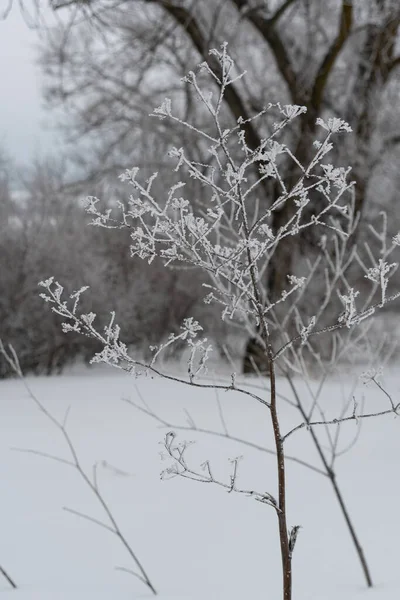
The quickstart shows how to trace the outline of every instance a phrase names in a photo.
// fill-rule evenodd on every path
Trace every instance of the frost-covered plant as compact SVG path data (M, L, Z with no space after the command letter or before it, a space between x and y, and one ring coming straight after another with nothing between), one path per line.
M349 125L339 118L318 119L322 134L314 142L314 154L308 165L301 164L285 141L306 109L300 106L268 105L246 123L264 118L272 107L280 116L256 148L250 146L242 128L244 120L226 126L222 109L224 96L232 84L243 77L237 70L224 44L221 49L210 51L219 64L218 72L205 63L199 67L218 89L217 95L199 83L198 71L191 71L185 79L209 113L215 133L204 132L174 114L171 101L167 99L152 113L154 117L176 121L196 134L208 148L208 161L200 162L190 159L184 148L171 148L170 155L181 178L162 198L152 192L157 173L142 182L138 167L127 170L120 178L133 188L127 202L118 202L119 216L110 209L102 213L95 197L88 197L86 209L94 225L110 228L128 228L131 232L131 254L151 263L158 256L166 266L196 268L204 273L205 303L216 302L221 305L222 319L244 330L256 340L270 383L268 397L239 386L233 372L229 384L207 384L201 377L206 371L212 349L206 338L201 336L202 325L192 318L185 319L179 332L172 333L165 343L153 348L150 362L131 357L114 314L104 332L96 329L94 313L82 314L79 310L79 299L85 287L70 295L71 303L63 299L63 287L52 277L42 282L44 300L64 319L63 330L90 336L102 343L102 350L93 357L92 362L103 362L137 375L150 372L194 386L240 391L261 403L268 412L272 425L277 464L278 495L249 493L274 508L278 523L283 575L283 599L290 600L292 596L292 555L299 527L288 530L286 502L285 441L299 429L326 426L374 415L361 413L356 407L334 419L313 418L313 412L303 415L301 422L286 433L282 433L277 390L277 369L295 371L306 368L304 357L307 347L313 360L322 364L323 360L313 346L313 339L342 331L351 332L400 293L390 295L387 290L396 265L388 260L398 241L386 247L377 261L369 254L363 259L351 243L358 222L354 210L354 182L348 179L350 168L335 167L326 160L332 150L334 136L351 132ZM308 259L292 260L293 272L285 273L287 285L276 298L268 287L268 273L279 250L296 238L302 239L306 230L312 230L319 241L319 253ZM199 475L186 464L185 446L175 445L174 435L165 438L165 448L174 464L167 474L186 476L202 481L214 481L209 463L205 463L205 475ZM188 343L188 377L175 376L159 366L158 359L164 350L179 341ZM355 263L363 271L371 291L366 295L349 282L348 271ZM204 196L200 199L185 196L186 177L195 178L203 187ZM274 230L271 217L286 204L291 206L288 219ZM314 279L322 273L324 279L317 303L312 300ZM229 491L242 491L237 486L237 461L233 462ZM288 181L280 174L289 161L296 176ZM265 192L270 181L280 190L269 202ZM375 414L398 413L399 407L393 404ZM341 338L335 338L335 349Z

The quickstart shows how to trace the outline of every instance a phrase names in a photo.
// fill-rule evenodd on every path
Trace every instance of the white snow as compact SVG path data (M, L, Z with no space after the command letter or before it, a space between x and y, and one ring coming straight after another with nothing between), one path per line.
M281 576L276 518L271 508L246 497L228 493L220 488L179 478L161 482L160 473L167 463L161 461L159 444L167 430L123 401L122 397L138 400L135 384L155 411L172 422L186 423L185 407L199 426L222 430L214 391L198 390L158 379L133 379L112 370L97 369L50 378L28 377L30 388L54 415L61 419L69 405L68 430L87 473L98 460L100 488L122 530L137 553L162 600L281 598ZM128 554L112 533L62 509L66 506L107 522L101 508L75 469L33 454L21 452L16 449L32 449L69 459L68 450L59 431L38 410L19 380L0 381L0 563L20 587L15 592L0 575L0 598L6 600L88 600L149 598L153 595L134 576L114 569L118 566L135 569ZM400 495L399 459L400 449L400 420L391 416L364 422L358 444L337 462L338 478L365 551L376 587L366 591L358 561L328 479L294 463L288 464L289 525L302 525L294 553L294 600L392 600L400 598L399 550L400 524L398 507ZM243 455L239 479L243 486L276 494L275 458L224 439L176 430L179 439L197 441L187 452L193 468L209 458L216 474L229 480L230 458ZM249 398L233 392L219 394L230 433L272 446L268 412ZM288 440L287 452L319 464L308 433L303 429ZM327 405L332 412L340 401L342 381L331 381L325 391ZM361 390L369 394L369 402L386 407L384 398L377 389ZM296 421L289 406L282 402L280 411L286 426ZM386 380L394 399L398 398L399 386L394 375ZM344 435L350 440L356 426L354 422L343 426ZM280 388L286 390L286 382L279 382Z

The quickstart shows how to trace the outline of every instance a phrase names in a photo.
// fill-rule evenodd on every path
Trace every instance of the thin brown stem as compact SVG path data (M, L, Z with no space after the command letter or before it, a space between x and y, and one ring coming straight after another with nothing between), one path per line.
M333 468L329 465L318 438L313 428L309 427L310 434L326 473L330 481L339 504L359 559L366 581L368 587L373 587L373 581L365 555L354 526L339 486L337 480L336 474ZM296 399L298 409L306 422L310 423L310 417L304 408L297 390L290 375L287 373L287 379Z
M292 581L291 554L288 534L286 512L286 492L285 469L285 459L283 441L280 430L279 418L277 409L275 365L272 356L272 349L269 344L267 351L271 389L270 396L271 409L270 409L274 435L277 459L278 479L278 502L279 512L277 512L279 527L280 542L283 574L283 600L291 600L292 594Z
M354 414L344 417L327 420L304 422L301 423L289 431L283 436L282 440L284 441L293 434L298 431L304 428L311 429L316 426L334 425L338 426L343 423L351 421L357 421L361 419L371 418L393 414L398 417L400 410L400 403L395 406L387 410L370 413L362 414L358 415Z
M141 406L130 399L123 398L123 400L141 412L156 420L162 426L172 430L190 431L209 435L227 439L236 442L240 444L276 457L276 451L246 439L233 435L227 430L223 432L197 426L197 425L192 418L189 425L182 425L165 420L154 412L148 406L144 407ZM326 472L311 464L295 456L285 455L285 459L294 462L315 472L320 475L327 476Z
M93 482L83 468L71 439L65 425L69 410L65 415L64 419L61 423L53 416L36 396L27 383L23 375L17 355L13 347L9 344L9 352L7 352L0 339L0 352L21 381L30 397L37 407L44 415L61 433L65 441L71 455L71 461L45 453L37 452L33 450L27 450L27 452L35 453L68 465L76 469L82 479L91 490L102 507L110 522L111 526L105 524L84 514L68 509L67 510L87 519L107 529L116 535L127 551L140 571L140 575L136 575L147 585L154 595L158 595L137 555L133 550L120 528L109 506L98 489L96 476L95 474Z
M3 576L8 582L12 588L17 589L17 586L13 579L12 579L2 566L0 564L0 572Z

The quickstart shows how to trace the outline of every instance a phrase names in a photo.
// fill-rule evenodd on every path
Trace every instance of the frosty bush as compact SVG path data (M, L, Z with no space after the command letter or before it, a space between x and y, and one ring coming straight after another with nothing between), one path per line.
M194 268L204 273L205 303L219 303L224 321L247 332L256 342L264 367L270 378L270 392L251 391L239 386L234 372L229 383L218 385L206 382L200 377L206 372L212 350L200 323L192 317L185 318L179 331L172 333L166 342L153 348L150 361L134 359L120 337L121 329L113 312L105 331L97 329L94 312L82 313L78 308L85 286L70 295L70 301L64 299L62 286L52 277L41 283L43 299L51 305L52 310L64 318L63 330L91 337L101 343L103 349L93 357L92 362L103 362L137 375L150 372L193 386L239 391L263 404L271 422L277 462L278 495L240 489L237 483L238 461L234 461L229 482L217 481L207 461L201 473L189 466L185 456L186 444L176 444L174 433L167 433L164 446L173 463L166 473L219 484L231 491L246 493L273 508L277 517L283 573L283 599L292 598L292 556L299 528L295 526L289 532L287 523L285 465L285 442L295 432L306 427L311 431L320 426L336 425L340 422L399 412L399 406L390 401L387 408L374 413L363 413L356 403L335 418L313 418L313 410L302 413L301 421L289 431L283 433L280 422L277 370L287 374L307 372L309 361L322 366L340 355L354 340L354 331L400 293L390 293L390 280L397 266L389 257L400 242L397 237L387 244L384 231L373 230L382 243L379 259L375 259L370 250L362 257L353 243L358 218L354 210L354 182L349 180L350 168L337 167L326 161L336 137L351 132L350 125L338 118L317 119L321 134L314 142L314 155L308 165L302 164L292 152L287 142L306 109L300 106L270 104L247 122L264 119L266 135L257 149L249 146L242 128L244 121L240 119L234 124L227 123L222 110L224 94L242 78L224 46L211 52L220 67L213 71L206 62L184 79L194 88L200 101L209 114L211 124L207 132L198 129L195 123L184 122L174 113L170 100L166 99L153 113L154 118L173 120L197 134L208 148L209 162L200 163L190 159L184 148L171 148L170 155L181 178L161 197L152 192L157 173L142 182L138 168L127 170L120 178L133 188L127 202L118 202L119 214L100 210L97 197L88 197L86 208L96 226L129 230L131 234L131 255L151 263L159 257L171 268ZM292 256L293 272L283 273L288 284L279 294L268 288L268 271L281 248L294 252L293 239L302 239L308 229L318 241L318 249L306 256ZM183 342L189 347L187 377L174 376L159 365L159 358L165 350ZM195 178L204 187L202 200L185 196L185 180ZM349 278L353 265L361 269L369 291L362 293ZM288 218L277 230L271 227L272 216L285 205L292 207ZM270 203L265 193L270 181L279 186L281 194ZM282 165L292 164L290 182L281 176ZM269 116L272 112L279 117L271 123Z

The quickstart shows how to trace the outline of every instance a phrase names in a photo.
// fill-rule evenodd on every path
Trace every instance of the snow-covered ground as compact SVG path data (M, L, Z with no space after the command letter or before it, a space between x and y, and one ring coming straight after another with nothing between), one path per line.
M159 458L166 429L122 400L123 396L138 401L136 384L144 398L161 417L185 424L188 410L199 426L223 430L215 394L156 379L132 379L116 371L102 369L56 377L26 379L34 393L56 417L61 419L69 405L68 430L82 463L90 475L93 463L98 462L98 481L100 490L162 599L281 599L281 576L276 521L273 509L242 495L228 494L221 488L178 478L161 482L160 471L168 465ZM19 449L31 449L69 459L68 449L60 433L37 408L20 381L0 381L0 563L20 587L13 591L0 576L0 598L6 600L85 600L89 598L125 600L153 596L137 578L114 567L135 568L119 540L103 528L62 509L68 507L107 522L99 503L73 468ZM400 597L399 545L400 533L399 501L400 497L400 420L391 416L364 422L358 444L337 460L338 478L364 548L376 586L366 591L359 564L328 479L295 463L288 463L289 525L302 525L294 556L294 600L394 600ZM243 455L239 480L244 487L277 493L274 457L227 440L195 433L176 431L181 440L196 440L187 453L194 468L209 458L215 474L229 482L232 456ZM219 394L230 433L272 446L268 413L251 399L232 392ZM307 431L301 430L288 440L287 452L320 466ZM341 404L343 380L328 384L324 396L329 412ZM374 406L386 407L384 396L375 388L367 391ZM286 427L294 423L292 409L284 402L280 409ZM394 374L385 383L397 400L400 386ZM343 426L344 445L351 439L356 427L354 422ZM281 391L287 389L286 382L280 382Z

